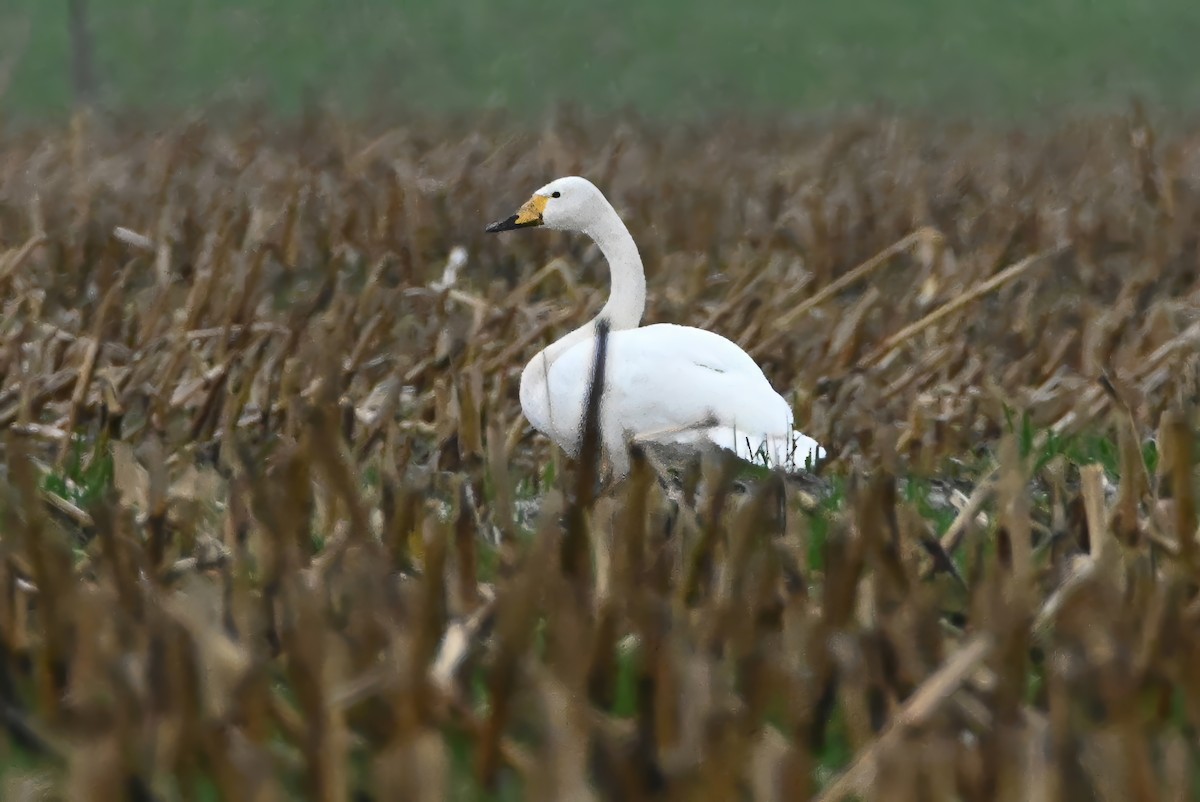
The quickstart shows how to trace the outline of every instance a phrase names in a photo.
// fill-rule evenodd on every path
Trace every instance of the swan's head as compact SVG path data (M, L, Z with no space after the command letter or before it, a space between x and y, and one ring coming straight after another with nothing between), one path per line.
M485 232L494 233L529 227L542 226L552 229L572 231L587 231L609 205L603 195L588 179L576 176L569 176L554 180L536 191L526 203L521 206L517 213L505 219L494 222L486 227Z

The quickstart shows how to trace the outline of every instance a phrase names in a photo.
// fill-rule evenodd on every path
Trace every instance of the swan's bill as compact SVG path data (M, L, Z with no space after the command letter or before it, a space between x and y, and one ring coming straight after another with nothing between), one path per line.
M517 213L504 220L494 222L486 227L485 232L490 233L496 233L521 228L538 226L543 224L543 213L549 198L541 195L535 195L519 208Z

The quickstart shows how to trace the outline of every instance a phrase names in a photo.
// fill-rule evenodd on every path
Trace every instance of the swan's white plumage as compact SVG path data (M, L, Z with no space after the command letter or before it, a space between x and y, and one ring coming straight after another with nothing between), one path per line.
M824 456L824 450L811 438L793 429L793 414L786 400L773 389L761 369L746 352L717 332L666 323L638 327L644 307L644 275L638 250L623 223L598 189L585 179L572 177L557 180L540 189L518 215L489 227L492 232L529 224L584 232L593 238L609 261L613 284L609 301L593 321L568 334L536 355L527 365L521 376L520 401L528 422L573 457L578 454L587 393L594 362L596 321L603 318L611 325L600 414L601 444L618 477L628 472L627 444L631 439L677 443L708 443L731 450L743 459L765 465L801 467Z
M718 334L701 329L670 324L657 324L614 332L609 337L604 393L601 402L601 429L604 449L611 455L621 453L626 439L641 437L661 442L692 443L708 440L735 452L741 458L755 462L765 447L769 464L804 464L817 444L801 434L795 441L797 454L790 454L788 444L794 418L789 404L772 388L758 365L732 342ZM531 425L554 440L572 456L577 455L588 387L595 357L595 338L590 337L572 346L551 364L544 386L549 392L527 392L521 397L523 410Z

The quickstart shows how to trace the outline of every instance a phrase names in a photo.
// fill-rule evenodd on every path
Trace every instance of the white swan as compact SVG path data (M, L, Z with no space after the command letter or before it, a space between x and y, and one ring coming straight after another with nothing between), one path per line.
M535 356L522 371L519 393L522 409L530 424L574 458L579 455L586 398L593 368L597 321L607 319L610 327L600 418L601 445L616 480L626 475L630 467L627 446L630 440L716 445L734 452L739 458L769 467L803 467L825 456L825 450L811 438L794 430L791 406L772 387L753 359L732 341L708 330L671 324L639 325L644 312L646 289L642 260L632 236L602 192L586 179L574 176L556 179L535 192L516 214L485 227L492 233L537 226L584 233L594 240L610 264L611 295L594 319L557 340Z

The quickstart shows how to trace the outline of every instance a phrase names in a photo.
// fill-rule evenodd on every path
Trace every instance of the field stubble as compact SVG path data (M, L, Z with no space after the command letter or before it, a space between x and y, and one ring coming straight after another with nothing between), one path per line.
M0 417L4 425L0 581L0 757L4 798L177 799L869 799L1185 799L1193 793L1200 712L1200 558L1196 553L1197 348L1200 344L1200 136L1180 132L1160 140L1138 115L1069 123L1038 137L875 117L804 127L732 121L660 132L632 119L591 127L564 114L538 130L441 124L372 132L317 115L288 130L256 119L217 130L199 121L164 130L77 120L68 129L6 134L0 156ZM588 241L545 231L489 240L482 227L554 176L584 173L610 197L642 248L651 287L646 319L712 327L745 346L794 404L800 426L831 450L819 492L765 475L730 483L716 460L660 484L645 459L616 494L592 500L585 477L525 430L515 395L520 367L549 338L595 313L606 289L606 266Z

